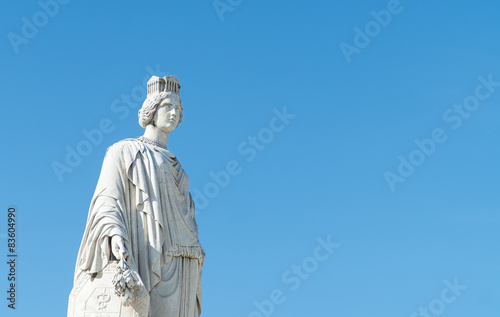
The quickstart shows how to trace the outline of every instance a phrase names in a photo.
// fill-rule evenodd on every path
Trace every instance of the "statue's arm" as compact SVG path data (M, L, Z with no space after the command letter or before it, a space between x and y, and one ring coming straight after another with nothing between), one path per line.
M112 258L113 256L118 259L122 256L128 257L128 232L127 228L128 188L128 181L126 176L123 172L125 167L123 163L122 147L115 145L109 148L105 157L96 189L89 211L86 228L80 249L78 259L78 265L81 270L91 273L96 273L102 270Z

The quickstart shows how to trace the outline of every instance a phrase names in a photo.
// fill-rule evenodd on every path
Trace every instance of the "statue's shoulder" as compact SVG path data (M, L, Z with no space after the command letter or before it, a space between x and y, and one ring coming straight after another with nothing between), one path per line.
M136 139L130 138L129 138L117 142L107 148L106 155L116 155L121 156L125 155L128 156L134 156L134 154L143 149L143 146L141 142Z

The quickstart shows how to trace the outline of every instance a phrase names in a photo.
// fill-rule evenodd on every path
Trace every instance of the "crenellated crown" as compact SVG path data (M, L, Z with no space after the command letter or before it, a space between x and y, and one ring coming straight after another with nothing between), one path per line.
M147 85L147 94L148 96L155 93L166 92L170 92L179 95L180 87L180 82L175 76L171 75L172 76L166 76L162 78L161 77L153 76L148 80Z

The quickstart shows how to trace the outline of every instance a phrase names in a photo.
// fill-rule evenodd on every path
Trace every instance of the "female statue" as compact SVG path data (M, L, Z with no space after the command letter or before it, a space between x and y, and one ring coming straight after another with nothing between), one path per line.
M76 307L88 307L111 316L123 316L123 299L120 305L118 315L114 314L117 309L113 304L117 295L100 286L106 278L101 274L108 265L118 267L117 260L129 268L141 289L147 293L145 302L151 317L198 317L201 312L201 273L205 254L199 242L194 203L189 192L188 177L174 154L167 150L168 136L182 120L182 104L179 96L180 82L173 76L161 78L154 76L148 81L148 96L139 112L139 123L146 130L142 137L120 141L108 148L94 196L91 203L86 227L78 255L75 276L75 283L70 300L69 317L78 316ZM83 292L90 293L86 304L78 305L76 297L84 287L89 289ZM137 317L144 313L144 305L135 309ZM126 284L122 282L122 287L135 287ZM140 292L135 288L136 296L140 296Z

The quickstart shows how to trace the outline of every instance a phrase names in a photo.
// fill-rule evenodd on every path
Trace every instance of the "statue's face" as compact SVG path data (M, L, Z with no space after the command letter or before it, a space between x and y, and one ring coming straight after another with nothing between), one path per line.
M154 121L157 128L165 133L169 133L175 129L178 125L181 115L181 108L180 101L176 96L172 96L163 100L158 107L154 117Z

